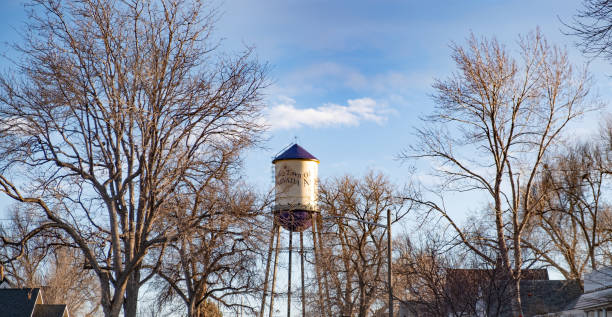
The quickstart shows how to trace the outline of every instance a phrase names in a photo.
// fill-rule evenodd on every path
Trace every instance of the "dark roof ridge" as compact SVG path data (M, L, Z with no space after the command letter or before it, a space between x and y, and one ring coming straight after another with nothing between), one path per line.
M612 288L612 285L607 285L609 286L605 286L594 289L588 291L584 291L583 294L588 294Z

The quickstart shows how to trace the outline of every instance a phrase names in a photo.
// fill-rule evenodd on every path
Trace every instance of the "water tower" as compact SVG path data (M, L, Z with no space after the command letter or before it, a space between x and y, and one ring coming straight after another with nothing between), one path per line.
M318 187L318 168L319 160L296 143L272 160L275 167L275 202L274 209L275 221L280 224L283 228L292 232L301 232L312 225L312 214L318 211L318 203L317 199Z
M281 228L287 230L289 235L288 248L289 260L288 258L287 316L291 316L292 255L293 247L293 233L298 231L300 240L299 251L301 260L302 312L305 313L304 268L304 230L312 228L312 239L315 258L315 267L318 281L320 281L320 273L317 267L317 253L318 246L317 241L321 238L317 228L321 221L318 206L318 168L319 160L303 148L297 144L294 144L273 159L275 174L275 203L272 211L274 223L269 244L268 258L266 264L266 268L263 295L259 316L263 317L268 293L270 266L274 254L272 281L269 309L269 316L272 316L274 304L274 296L280 239Z

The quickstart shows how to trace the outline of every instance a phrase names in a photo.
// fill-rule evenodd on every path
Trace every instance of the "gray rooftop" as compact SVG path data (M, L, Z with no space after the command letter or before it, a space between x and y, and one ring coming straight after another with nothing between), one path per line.
M601 306L605 306L609 305L612 301L612 287L589 292L585 292L578 300L575 304L573 308L577 309L586 310L599 307Z
M43 304L42 294L39 288L4 288L0 290L0 317L67 317L68 315L66 305L59 305Z
M39 304L35 306L34 311L32 315L32 317L62 317L66 314L67 317L66 309L66 305L57 305L43 304Z
M0 317L31 317L35 304L40 292L39 288L13 288L9 289L0 289Z
M567 309L568 305L575 303L582 293L582 288L579 280L525 280L520 282L521 292L521 300L525 316L531 316L562 311Z

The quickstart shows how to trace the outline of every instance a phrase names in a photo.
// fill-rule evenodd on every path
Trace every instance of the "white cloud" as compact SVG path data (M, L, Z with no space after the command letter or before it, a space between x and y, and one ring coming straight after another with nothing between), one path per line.
M295 108L295 101L289 98L283 98L283 102L268 109L267 118L267 123L273 130L299 128L306 126L313 127L338 126L357 126L363 121L371 121L381 124L388 118L385 116L391 112L387 107L370 98L351 99L347 101L347 105L341 105L329 103L319 107L313 108Z

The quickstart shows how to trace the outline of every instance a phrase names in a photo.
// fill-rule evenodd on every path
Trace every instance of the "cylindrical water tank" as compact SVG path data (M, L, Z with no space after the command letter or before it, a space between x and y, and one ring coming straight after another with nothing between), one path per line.
M281 154L276 157L272 162L275 166L275 201L274 212L276 220L279 223L286 229L292 231L303 231L312 225L312 212L318 212L318 168L319 160L303 148L296 143Z

